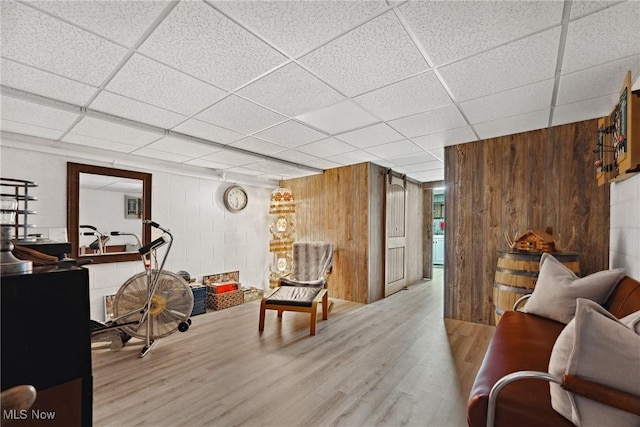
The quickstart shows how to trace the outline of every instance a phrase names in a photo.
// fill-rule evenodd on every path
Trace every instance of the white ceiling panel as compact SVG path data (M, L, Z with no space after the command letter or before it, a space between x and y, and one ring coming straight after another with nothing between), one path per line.
M508 135L531 130L546 128L549 120L549 110L541 110L541 111L524 114L523 115L500 119L495 121L478 124L473 126L481 139L491 138L503 135Z
M113 151L124 153L129 153L134 151L139 148L139 146L112 141L104 139L71 133L67 133L62 140L62 141L79 145Z
M3 85L47 97L82 106L86 104L96 91L97 88L69 79L28 66L20 64L10 60L3 59L1 63L0 81Z
M640 62L640 55L635 55L628 58L603 64L599 66L594 67L561 76L558 92L557 100L557 104L561 105L620 92L623 83L623 79L627 71L635 69ZM612 76L620 76L618 80L612 78ZM613 110L613 104L609 107Z
M190 116L200 111L226 95L224 91L159 63L139 55L134 55L122 68L107 86L107 90L178 113Z
M544 81L494 94L461 103L460 107L470 122L472 124L496 120L501 118L523 114L548 108L551 102L554 85L554 79L549 79Z
M367 148L365 151L377 157L382 158L390 159L394 157L401 157L401 156L423 152L421 148L408 140L403 140Z
M326 135L302 124L292 121L288 121L256 134L256 136L274 143L290 148L294 148L326 137Z
M79 116L80 111L76 113L69 112L50 107L29 102L19 99L12 98L7 96L0 96L2 108L0 112L2 119L11 121L50 129L63 131L68 129Z
M145 147L135 150L132 154L156 159L179 163L183 163L187 161L192 159L194 157L161 151Z
M238 93L260 104L292 117L341 101L344 97L295 63L290 63L273 72L242 89Z
M444 106L451 103L449 96L435 74L431 71L419 75L365 94L354 99L372 112L385 120L389 120Z
M307 1L299 2L215 1L214 5L240 22L255 30L273 44L292 56L296 56L351 28L365 19L386 8L386 4L382 1L348 2Z
M359 106L349 100L348 100L314 111L303 114L296 117L299 120L331 134L340 133L379 122L379 119L367 112Z
M257 156L245 154L235 151L226 149L210 155L202 157L202 159L231 165L232 166L244 166L249 165L255 163L263 162L265 160Z
M447 83L456 101L463 101L510 89L554 77L560 33L560 26L539 34L534 35L444 67L440 71L443 78Z
M444 162L445 153L445 149L444 147L442 148L429 150L429 153L433 155L436 158L443 162Z
M477 138L472 129L468 126L458 128L436 133L412 138L413 141L425 150L431 150L436 148L464 143L477 140Z
M439 170L427 171L417 173L413 175L416 179L424 182L439 181L444 180L444 169Z
M4 131L50 139L58 139L64 132L64 131L47 128L24 123L3 119L1 121L1 130Z
M169 1L160 1L156 0L143 2L137 1L52 1L29 1L28 3L96 33L115 42L131 47L138 41L147 27L151 25L169 3Z
M187 116L183 115L116 94L103 90L89 106L90 109L104 112L121 117L125 117L140 122L167 129L173 127L187 119Z
M586 15L594 12L600 10L616 5L619 1L606 0L602 1L588 0L573 0L571 6L570 20L578 19Z
M2 2L2 17L1 24L2 44L1 48L2 56L26 64L95 86L101 85L119 62L127 55L127 50L115 44L16 2Z
M249 167L247 167L237 166L226 169L225 172L230 172L242 175L257 176L262 175L265 173L251 168L250 164Z
M640 53L640 33L637 28L640 21L640 2L635 1L628 1L569 23L562 67L563 73L567 73L592 66L613 61L619 58L630 56Z
M420 152L409 155L395 156L394 157L386 156L389 162L395 165L400 166L404 166L416 164L439 163L441 166L441 162L429 153L427 152Z
M120 143L128 145L144 146L163 137L160 134L149 132L127 126L105 121L90 117L84 117L70 132L74 134L87 136Z
M342 166L341 164L331 161L324 159L319 159L306 163L306 165L315 168L319 169L324 170L335 168Z
M255 104L237 96L232 95L222 100L196 116L200 120L245 134L253 133L273 125L287 120L287 117Z
M407 137L413 137L440 132L461 127L467 125L466 121L456 106L452 104L444 107L403 118L390 121L389 125Z
M324 80L350 96L354 96L402 79L427 69L428 65L393 12L390 11L301 58L301 62L308 66Z
M247 137L230 144L230 146L257 153L267 155L272 155L275 153L281 152L286 150L286 148L280 145L275 144L262 140L258 138L251 137Z
M354 146L360 148L366 148L372 146L379 145L384 143L397 141L405 138L395 130L386 124L380 123L361 129L342 134L336 137L337 138Z
M286 57L203 2L188 1L179 3L138 50L152 57L227 90L232 90L270 70L285 61Z
M183 139L174 137L165 137L144 147L149 149L187 156L188 157L196 158L219 152L221 148L216 147L202 143L187 141Z
M297 148L298 151L322 158L356 150L353 146L340 141L334 138L328 138L298 147Z
M563 2L555 1L484 1L466 2L450 1L428 2L417 1L404 4L400 8L432 61L437 66L493 48L560 23L563 11Z
M190 119L172 129L172 130L178 132L219 143L223 144L227 144L237 140L243 137L242 134L208 123L206 123L196 119Z
M376 163L379 159L378 157L371 153L361 150L358 150L350 152L332 156L326 158L324 159L341 165L349 165L361 163L370 161Z
M608 95L568 104L557 106L554 110L552 125L554 126L579 121L602 117L610 114L614 106L619 100L619 96L616 92L615 94Z
M399 166L404 172L408 174L429 171L435 171L433 170L439 171L442 169L443 163L437 160L430 162L418 163Z
M210 160L200 159L193 159L184 163L194 166L202 167L212 169L227 169L232 167L232 165L227 164Z
M299 164L305 164L317 160L318 158L309 154L296 150L286 150L278 153L278 158Z

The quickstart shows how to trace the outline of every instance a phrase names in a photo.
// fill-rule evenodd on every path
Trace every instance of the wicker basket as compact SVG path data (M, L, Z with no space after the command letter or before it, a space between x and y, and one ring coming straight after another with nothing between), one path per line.
M244 303L244 292L241 290L235 290L233 291L226 292L218 294L207 293L207 307L215 310L219 310L242 304Z
M262 289L258 289L254 287L252 287L252 288L244 290L244 303L262 299L264 295L264 291Z

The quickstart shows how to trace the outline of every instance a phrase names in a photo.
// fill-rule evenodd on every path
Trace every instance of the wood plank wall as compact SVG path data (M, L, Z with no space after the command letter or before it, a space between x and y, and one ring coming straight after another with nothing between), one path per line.
M281 185L291 188L296 200L296 241L328 241L334 243L334 266L328 294L332 297L362 303L370 303L384 297L384 258L385 240L384 199L385 169L369 162L327 170L321 175L281 181ZM409 261L407 276L411 284L422 277L422 190L418 184L408 183L407 221Z
M574 244L562 249L580 252L581 274L585 275L608 268L609 236L609 185L597 186L593 164L593 151L596 141L596 120L589 120L555 127L449 147L445 148L445 209L447 217L445 273L445 317L487 324L494 324L492 292L498 250L508 249L503 233L523 232L530 228L553 227L553 234L561 237L561 244L568 244L574 227L577 233Z

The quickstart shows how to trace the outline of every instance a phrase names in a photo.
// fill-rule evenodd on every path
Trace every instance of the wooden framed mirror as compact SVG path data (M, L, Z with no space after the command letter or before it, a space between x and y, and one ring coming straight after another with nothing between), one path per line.
M91 259L93 263L105 263L141 260L138 251L140 246L150 242L151 226L142 222L151 219L151 174L140 172L67 162L67 227L72 250L71 257L82 260Z

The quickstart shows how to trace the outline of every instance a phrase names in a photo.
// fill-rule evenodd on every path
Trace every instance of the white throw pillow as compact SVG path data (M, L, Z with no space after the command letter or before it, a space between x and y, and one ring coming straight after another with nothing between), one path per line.
M560 334L553 348L549 365L549 373L561 377L564 373L590 380L636 395L640 397L640 335L626 324L636 327L640 321L640 311L620 320L620 321L595 302L585 299L578 299L575 317ZM566 391L557 384L551 382L550 389L552 408L578 426L585 427L615 426L624 427L636 427L640 425L640 416L635 415Z
M624 276L624 269L614 269L601 271L582 278L578 277L568 268L547 252L541 256L538 279L533 292L526 305L521 311L527 313L534 314L567 324L574 316L577 298L587 298L600 304L604 303L614 288Z

